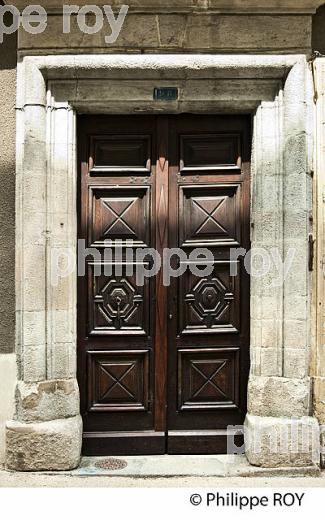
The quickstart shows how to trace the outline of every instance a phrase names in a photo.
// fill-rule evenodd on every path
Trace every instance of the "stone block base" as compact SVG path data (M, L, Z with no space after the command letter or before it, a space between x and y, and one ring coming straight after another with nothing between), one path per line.
M11 421L7 423L6 430L6 464L8 469L17 471L70 470L76 468L80 463L82 439L82 421L80 415L74 417L65 419L36 423L23 423L16 421Z
M18 381L16 389L16 415L15 419L23 423L28 423L47 422L77 416L80 410L79 397L79 390L77 381L73 379L65 380L49 380L36 383L26 383L22 381Z
M310 378L300 379L291 379L271 376L265 377L251 375L248 387L248 408L251 415L262 417L302 417L307 416L310 408Z
M312 417L304 417L297 419L292 418L264 417L253 416L248 413L245 423L245 439L246 455L248 460L252 465L265 468L290 467L319 466L320 462L320 431L318 421Z

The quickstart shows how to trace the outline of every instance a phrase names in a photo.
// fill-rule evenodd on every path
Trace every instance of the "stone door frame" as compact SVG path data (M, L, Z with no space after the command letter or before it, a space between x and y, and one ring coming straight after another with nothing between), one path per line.
M262 248L270 253L274 248L283 259L295 247L291 268L283 284L275 284L278 274L274 267L263 278L251 278L251 370L248 393L248 412L245 431L247 457L252 464L265 467L314 465L319 463L319 426L312 414L311 380L309 376L310 336L310 298L311 282L308 267L308 241L311 211L312 111L312 75L304 55L79 55L27 56L20 54L18 67L17 123L16 268L17 355L18 375L15 418L7 424L7 467L18 470L42 470L71 469L79 465L82 439L82 424L79 412L79 392L76 380L76 306L77 280L75 272L53 286L52 273L53 259L58 251L69 250L75 256L77 238L76 113L178 113L188 111L216 113L252 112L254 119L252 178L251 239L253 248ZM181 100L167 103L152 101L153 87L164 86L179 86ZM279 449L279 438L287 431L290 444L283 450Z

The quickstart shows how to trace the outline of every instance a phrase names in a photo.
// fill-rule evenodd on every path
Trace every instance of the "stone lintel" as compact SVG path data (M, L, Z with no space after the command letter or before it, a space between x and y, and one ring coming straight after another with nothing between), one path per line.
M268 55L252 54L248 55L242 52L235 55L213 54L167 54L129 55L124 53L116 54L91 54L71 55L67 54L53 55L26 55L21 51L19 55L26 67L24 74L25 80L32 81L35 76L35 68L39 69L47 80L63 81L63 79L76 80L130 79L135 80L166 78L167 80L176 79L188 80L197 78L202 80L221 79L265 79L271 82L275 79L283 80L297 63L306 64L305 54L299 53L288 55Z
M70 31L63 34L63 20L62 11L47 17L47 28L39 34L31 34L22 28L18 32L18 48L27 52L52 54L65 53L115 53L122 52L126 53L157 52L168 53L179 52L214 53L218 52L225 53L284 53L293 54L297 52L311 54L312 26L312 15L298 12L275 14L269 11L260 13L243 11L239 14L235 12L198 12L194 9L184 13L174 11L158 13L156 8L151 12L135 12L131 7L114 43L107 43L107 37L113 32L105 16L102 20L102 28L94 34L86 34L80 27L80 19L75 15L70 18ZM263 31L259 29L262 25Z

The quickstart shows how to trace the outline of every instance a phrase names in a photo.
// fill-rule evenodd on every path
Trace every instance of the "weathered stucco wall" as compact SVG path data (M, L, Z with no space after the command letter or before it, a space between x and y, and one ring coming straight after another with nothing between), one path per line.
M14 236L15 224L14 220L15 212L15 110L16 66L16 36L11 36L6 38L4 42L0 47L0 118L1 122L0 141L0 270L1 274L0 295L0 353L12 352L14 348L14 313L15 309L14 296Z
M15 320L14 316L15 310L15 211L15 108L16 86L16 35L7 37L0 46L0 118L1 122L0 139L0 275L1 279L0 286L0 464L4 460L4 429L5 421L13 415L13 399L16 374L16 363L14 351L15 347Z

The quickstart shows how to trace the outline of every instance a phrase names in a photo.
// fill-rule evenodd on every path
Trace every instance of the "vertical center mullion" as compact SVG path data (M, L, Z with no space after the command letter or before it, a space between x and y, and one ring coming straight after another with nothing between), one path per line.
M163 280L163 268L156 276L156 318L155 351L155 425L157 431L166 431L167 385L167 346L168 348L167 333L168 320L167 311L167 287L164 287ZM168 151L168 116L161 116L157 118L157 147L156 170L156 198L156 213L155 217L156 221L156 250L162 259L164 249L168 247L168 174L169 170Z

